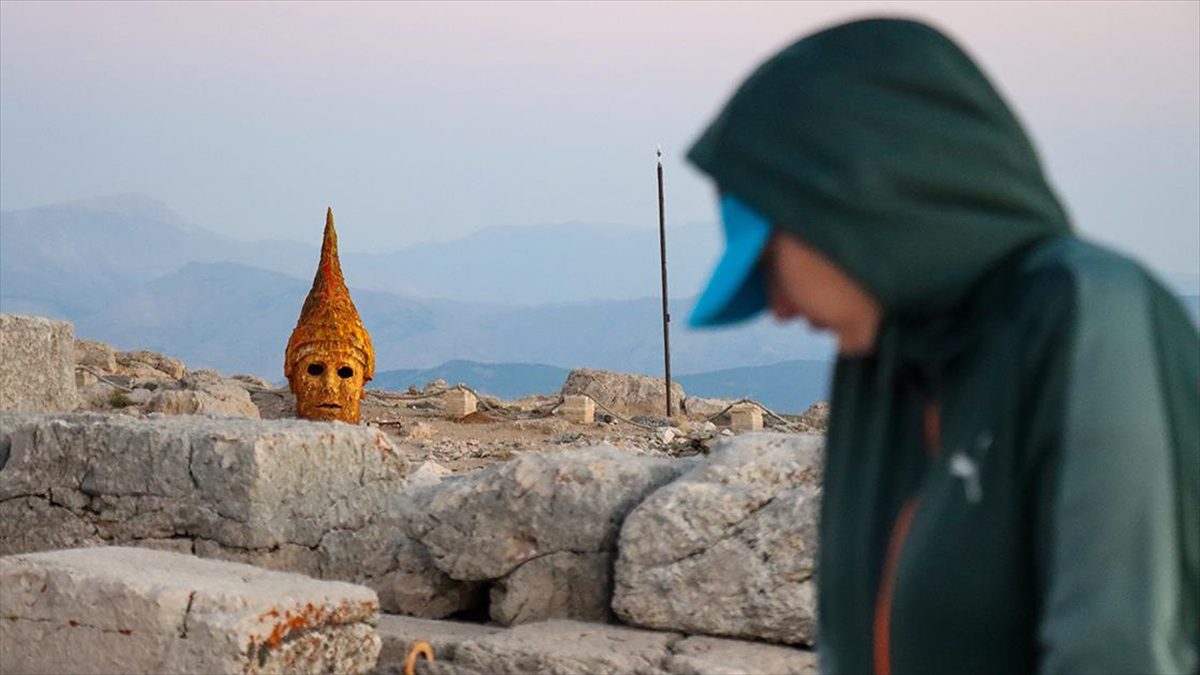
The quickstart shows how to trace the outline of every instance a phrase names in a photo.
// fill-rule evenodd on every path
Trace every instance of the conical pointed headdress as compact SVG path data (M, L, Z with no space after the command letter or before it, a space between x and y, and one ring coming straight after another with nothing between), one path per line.
M374 353L371 341L345 284L337 251L337 239L331 207L327 214L319 265L310 291L303 306L296 326L290 337L285 355L284 374L290 378L300 360L307 354L318 351L349 350L360 360L365 381L372 380L374 372Z

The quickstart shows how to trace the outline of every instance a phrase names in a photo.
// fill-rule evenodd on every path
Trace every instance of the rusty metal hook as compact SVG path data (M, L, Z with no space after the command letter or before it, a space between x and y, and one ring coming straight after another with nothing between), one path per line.
M427 661L432 662L434 659L434 654L432 646L426 641L416 641L411 646L406 656L403 675L415 675L415 667L419 656L424 656Z

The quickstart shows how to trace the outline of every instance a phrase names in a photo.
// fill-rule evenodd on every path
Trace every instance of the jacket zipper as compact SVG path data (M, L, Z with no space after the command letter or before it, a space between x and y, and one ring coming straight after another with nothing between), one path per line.
M921 498L919 494L905 500L895 521L890 535L879 588L876 600L873 627L873 655L875 675L892 675L890 641L892 606L901 554ZM941 423L941 405L935 400L927 403L923 416L923 428L926 451L932 456L936 455L940 447Z
M876 675L891 675L890 646L890 625L892 605L901 550L910 529L915 511L920 501L920 497L913 497L905 502L894 525L889 542L882 579L876 602L873 630L874 634L874 668Z

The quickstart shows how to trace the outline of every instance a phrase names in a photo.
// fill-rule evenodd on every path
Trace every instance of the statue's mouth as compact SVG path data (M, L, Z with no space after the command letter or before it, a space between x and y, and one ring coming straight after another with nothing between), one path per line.
M334 403L322 403L317 406L318 408L329 409L341 409L342 407L341 405Z

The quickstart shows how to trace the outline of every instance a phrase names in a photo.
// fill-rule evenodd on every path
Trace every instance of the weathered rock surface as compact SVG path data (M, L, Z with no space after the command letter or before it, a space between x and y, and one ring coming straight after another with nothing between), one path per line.
M665 661L664 666L668 672L680 675L731 675L754 674L789 675L816 675L818 671L817 655L812 651L745 641L701 636L692 636L671 645L671 654Z
M164 389L156 391L149 399L146 408L146 412L159 412L172 415L189 414L209 415L223 417L242 417L260 419L260 412L247 391L237 380L226 380L218 372L210 370L200 370L188 374L181 380L182 390Z
M182 360L146 350L116 352L115 359L118 367L115 372L135 377L153 379L182 379L188 371Z
M512 573L493 584L490 591L489 613L492 619L501 625L506 626L557 618L599 622L611 622L612 569L613 557L611 553L579 553L561 551L532 559L516 568Z
M689 461L634 456L610 446L595 446L557 454L525 454L514 460L443 480L437 489L429 491L415 503L410 535L428 547L437 566L452 578L462 580L490 580L506 576L526 561L555 552L596 553L615 550L617 532L625 515L647 495L692 465Z
M53 320L42 317L0 314L0 410L29 411L73 410L77 404L75 368L74 328L69 322Z
M648 376L587 369L575 369L570 372L562 388L562 395L587 395L600 404L624 416L661 415L665 413L666 402L665 398L666 384L664 379ZM673 381L671 389L673 410L682 411L681 404L685 397L683 388Z
M734 399L717 399L694 397L687 397L683 403L684 410L689 417L693 417L706 419L727 410L732 405L737 401Z
M716 445L709 460L650 496L628 515L621 530L613 606L618 616L627 623L682 632L754 638L787 643L812 643L815 627L815 563L822 463L822 439L819 435L747 434Z
M435 675L440 672L451 673L462 672L454 664L455 653L460 644L497 633L501 628L480 624L449 621L438 621L411 617L382 614L377 621L377 629L382 645L377 673L390 675L401 673L409 651L415 642L424 641L430 645L434 653L434 663L419 662L418 672L424 675Z
M526 675L558 673L651 673L659 675L741 674L770 675L816 674L816 654L810 651L755 642L706 637L686 637L679 634L558 620L529 624L510 629L444 621L435 621L380 615L377 629L383 643L377 675L399 675L411 646L418 641L429 642L434 652L434 662L417 661L416 672L421 675L489 675L507 673Z
M116 350L107 344L91 340L77 338L74 343L75 349L75 361L77 365L93 368L104 373L115 373L117 369Z
M100 549L75 549L0 558L0 617L0 641L4 646L0 673L363 673L374 667L381 645L373 625L379 607L373 592L363 587L272 572L248 566L135 548L112 547Z
M203 417L161 417L144 419L94 414L27 415L0 414L0 448L7 448L7 462L0 462L0 554L118 543L162 545L163 541L204 556L232 559L271 568L378 585L388 593L390 574L411 574L422 566L431 582L449 583L405 536L402 520L408 512L402 491L408 464L381 431L364 427L299 421L222 420Z
M482 673L554 673L588 675L655 675L666 672L662 665L672 643L680 638L675 634L638 630L625 627L560 620L527 624L481 638L460 643L454 651L454 662L457 666Z

